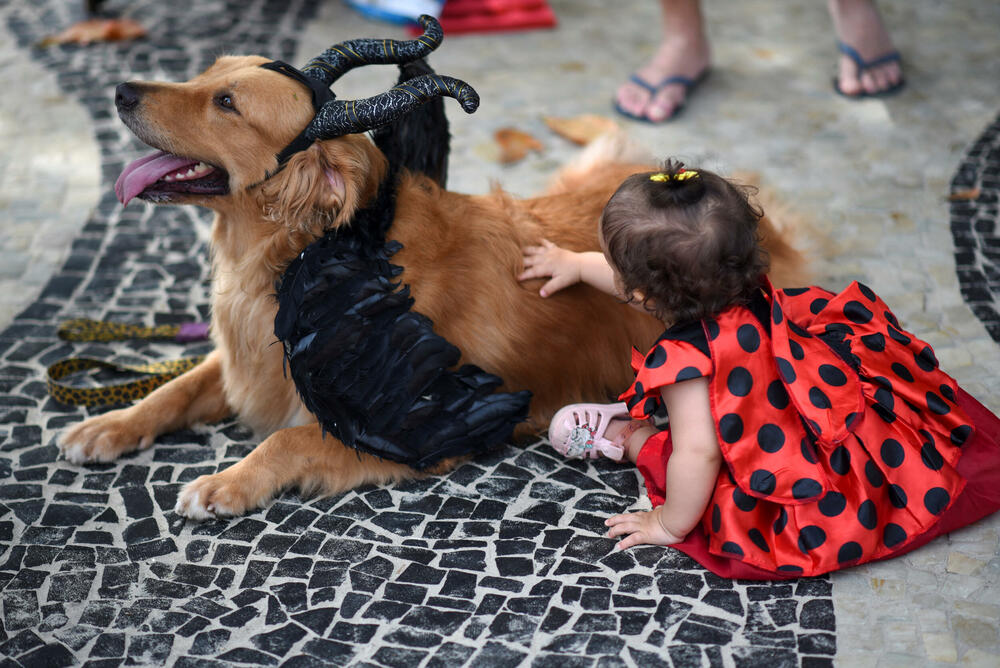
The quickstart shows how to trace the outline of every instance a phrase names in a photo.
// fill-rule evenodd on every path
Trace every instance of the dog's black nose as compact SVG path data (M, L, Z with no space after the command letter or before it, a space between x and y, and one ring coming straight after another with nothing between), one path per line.
M133 86L127 82L118 85L116 89L115 102L116 106L119 111L129 111L136 107L139 102L140 96L140 92Z

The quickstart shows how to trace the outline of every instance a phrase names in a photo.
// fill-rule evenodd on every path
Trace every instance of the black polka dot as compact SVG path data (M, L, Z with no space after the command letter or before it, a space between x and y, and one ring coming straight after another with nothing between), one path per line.
M789 339L789 348L792 355L795 359L800 361L804 359L805 353L801 345L793 339Z
M830 323L825 328L825 334L833 337L842 339L850 335L854 334L853 328L845 323Z
M876 296L874 292L867 286L859 282L858 281L857 286L860 292L864 295L866 299L873 302L876 300Z
M767 553L771 552L762 533L757 528L753 528L748 531L748 536L753 543L761 550Z
M737 339L740 346L746 353L753 353L758 349L761 341L760 336L756 328L750 324L744 324L739 327L737 331Z
M787 325L789 329L799 336L805 338L812 338L812 334L810 334L807 330L790 320L788 320Z
M732 497L735 504L739 509L745 512L753 511L757 504L757 499L754 497L746 494L737 487L733 492Z
M930 372L938 367L938 362L932 350L929 346L925 346L919 354L914 354L914 360L917 366L924 371Z
M713 504L712 516L711 521L712 531L717 533L721 527L721 512L720 508L718 504Z
M636 395L627 400L626 403L630 412L636 405L638 405L644 396L637 394Z
M928 511L935 515L939 515L946 509L949 504L951 499L948 491L940 487L933 487L925 495L924 500L924 504Z
M805 570L802 567L794 565L787 564L785 565L779 565L776 570L780 572L795 573L801 573Z
M800 449L804 459L811 464L817 464L816 452L814 447L808 438L803 438L800 443Z
M703 377L702 372L697 368L693 366L688 366L679 371L674 382L681 382L697 378Z
M939 387L939 393L947 399L953 403L956 403L956 397L954 392L952 388L947 384L941 384Z
M822 409L828 409L832 407L829 399L825 393L817 387L811 387L808 393L810 401L815 407Z
M796 481L793 485L792 489L793 497L800 500L819 496L823 491L822 485L816 480L809 478L803 478Z
M895 484L890 484L888 490L889 500L894 507L898 509L902 509L906 507L908 500L907 496L903 488Z
M877 403L872 406L873 411L885 422L889 424L893 423L896 419L896 415L890 410L884 407L883 405Z
M644 401L642 409L642 415L651 415L657 410L659 403L655 397L649 397Z
M921 408L912 403L904 398L903 401L904 403L910 410L919 415L921 412Z
M876 376L869 379L874 383L883 388L890 391L893 391L893 385L891 381L887 378L883 376Z
M744 552L740 546L734 542L728 541L721 546L721 550L726 553L735 555L740 557L744 556Z
M922 444L921 453L921 459L924 465L930 470L937 471L943 467L944 463L944 459L931 440Z
M854 561L860 559L863 553L861 545L855 541L850 541L841 546L838 552L838 562L842 564Z
M714 340L717 338L720 332L720 328L717 322L713 319L707 319L703 321L708 335L709 339Z
M645 395L645 390L644 386L641 381L636 381L634 384L634 391L637 396L641 397Z
M880 352L884 351L886 342L884 336L880 333L872 333L874 334L863 335L861 338L862 343L870 350L874 352Z
M819 501L818 508L823 515L829 517L834 517L840 515L846 507L846 499L843 494L834 491L830 491Z
M782 310L778 302L774 302L772 306L772 319L775 324L780 324L783 320L783 315Z
M908 345L911 343L911 339L895 327L891 326L887 326L887 331L890 337L894 340L903 345Z
M743 422L739 415L734 413L730 413L723 416L719 421L719 429L721 438L727 443L731 444L736 442L742 437L743 431Z
M814 314L819 314L827 305L829 300L824 298L817 298L811 302L809 307L810 311Z
M850 452L845 446L841 445L836 448L830 455L830 464L833 471L840 475L846 475L850 470Z
M785 442L785 435L780 427L770 423L764 425L758 430L757 439L759 447L766 452L771 453L779 451L783 446Z
M849 430L853 430L855 424L856 419L860 417L858 413L852 412L846 416L845 421L845 425Z
M938 395L932 391L928 391L926 394L926 401L928 409L932 412L939 415L944 415L950 412L951 409L945 401Z
M890 467L897 468L902 465L904 458L904 451L902 446L896 439L888 438L882 444L880 450L881 457L884 463Z
M790 296L798 296L807 292L808 292L809 288L785 288L781 290L785 295Z
M783 508L781 508L778 516L774 522L772 527L775 535L780 535L786 527L788 520L788 516L787 511Z
M955 446L959 446L963 445L972 433L972 428L968 425L962 425L951 430L950 439Z
M731 370L727 379L727 387L730 393L739 397L746 397L750 392L753 385L753 379L751 374L746 368L738 366Z
M847 377L838 367L828 364L821 364L818 370L819 374L823 381L832 386L837 386L837 387L845 385L847 381Z
M750 480L750 488L754 491L766 495L772 494L776 486L776 479L773 473L764 469L758 469L752 473Z
M885 319L889 321L892 325L898 328L899 326L898 321L892 312L888 310L885 310L883 316L884 314Z
M892 371L899 377L907 382L913 382L914 378L911 372L902 364L898 362L894 362L891 366Z
M896 523L889 523L884 527L883 540L885 546L891 548L903 542L907 539L907 535L904 529Z
M863 502L859 507L857 515L859 523L865 528L869 530L874 530L878 524L877 515L877 508L873 501L869 499Z
M662 345L657 345L647 356L644 363L645 367L651 369L661 367L667 360L667 355L666 351Z
M868 481L872 486L878 488L884 483L884 476L880 469L873 460L869 460L865 465L865 474Z
M880 386L874 393L874 397L878 405L888 411L893 411L895 403L894 395L888 390Z
M822 546L826 539L826 533L821 527L814 525L809 525L802 528L799 534L798 543L799 549L804 553Z
M790 362L782 357L775 357L777 364L779 373L783 381L787 384L795 383L796 375Z
M766 394L769 402L775 409L782 410L788 406L790 399L783 383L779 380L775 380L768 385Z
M844 306L843 311L845 317L849 320L857 324L865 324L871 321L873 317L873 313L859 301L851 300Z

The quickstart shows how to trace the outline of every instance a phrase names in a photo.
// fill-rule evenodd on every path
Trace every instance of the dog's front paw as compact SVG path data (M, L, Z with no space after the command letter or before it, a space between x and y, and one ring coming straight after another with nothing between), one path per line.
M156 436L141 423L131 407L112 411L86 420L68 430L60 440L59 445L65 459L75 464L82 464L88 462L107 462L112 461L124 453L137 449L145 449L151 446Z
M175 508L176 513L194 520L203 521L220 517L227 517L244 514L247 510L259 504L251 504L253 490L243 489L238 476L232 476L229 469L220 473L202 476L187 484L180 492Z

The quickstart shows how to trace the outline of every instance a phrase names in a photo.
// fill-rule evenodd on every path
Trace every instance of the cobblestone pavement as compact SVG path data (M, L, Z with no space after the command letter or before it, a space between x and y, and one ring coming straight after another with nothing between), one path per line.
M398 28L365 20L333 0L174 3L118 2L152 30L145 45L32 50L29 43L70 23L81 2L0 2L0 239L0 535L0 654L30 666L84 661L210 665L209 656L240 663L313 665L321 658L354 665L654 665L824 665L863 666L1000 664L1000 518L994 516L898 559L791 584L760 585L719 581L671 551L650 547L620 559L592 529L596 517L628 504L637 482L611 465L565 465L542 441L519 455L505 451L437 480L305 501L291 495L244 519L191 527L170 512L180 483L238 460L254 444L251 434L233 422L165 437L157 447L113 465L78 468L55 458L54 436L83 413L46 402L38 371L44 364L81 349L56 343L51 325L68 314L169 322L205 316L204 215L195 209L120 208L108 191L122 164L141 150L110 113L113 84L130 77L185 79L223 51L258 52L300 63L336 41L359 36L402 36ZM674 155L727 172L753 169L770 189L809 221L800 241L813 251L816 281L837 289L858 278L876 287L910 329L932 343L944 368L993 410L1000 409L1000 351L987 330L994 325L996 201L996 118L1000 7L995 3L880 2L906 63L908 88L893 99L851 102L830 93L835 48L822 2L733 2L706 1L716 69L677 121L660 127L628 122L628 131L658 156ZM475 116L452 114L451 188L483 193L495 181L528 195L578 150L546 130L542 115L609 114L613 88L655 48L656 2L552 1L562 26L556 31L449 37L431 60L438 71L473 82L484 102ZM546 149L509 168L496 164L490 136L500 126L515 126L541 137ZM372 94L394 78L392 68L348 74L337 86L341 98ZM177 346L133 344L87 349L104 357L177 357ZM950 191L976 188L980 196L947 202Z

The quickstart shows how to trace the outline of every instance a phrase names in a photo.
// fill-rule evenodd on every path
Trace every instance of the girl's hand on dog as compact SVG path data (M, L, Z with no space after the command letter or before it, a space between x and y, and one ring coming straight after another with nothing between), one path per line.
M684 537L678 537L662 524L659 517L662 506L649 511L643 511L616 515L606 520L605 525L610 527L608 536L612 538L628 534L625 538L618 543L619 549L626 549L635 545L645 544L658 545L671 545L682 541Z
M542 287L538 293L543 297L547 297L562 289L579 282L581 278L581 267L580 254L562 248L547 240L543 239L540 246L526 246L523 251L524 255L523 262L525 268L523 272L517 276L518 281L523 281L538 278L552 277Z

